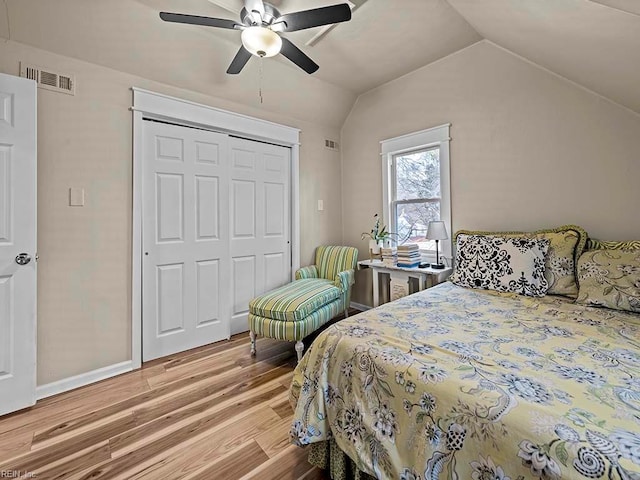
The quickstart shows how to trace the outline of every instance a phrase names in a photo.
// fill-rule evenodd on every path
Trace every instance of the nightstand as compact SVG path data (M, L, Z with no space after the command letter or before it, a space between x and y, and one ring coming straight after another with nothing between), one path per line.
M376 260L364 260L357 263L360 269L372 268L373 277L373 306L376 307L380 305L379 284L379 274L384 273L390 275L390 300L392 301L405 296L409 294L409 283L411 278L417 279L419 291L445 281L451 274L453 270L451 267L443 269L434 269L430 267L424 268L407 268L395 266L384 265L382 261Z

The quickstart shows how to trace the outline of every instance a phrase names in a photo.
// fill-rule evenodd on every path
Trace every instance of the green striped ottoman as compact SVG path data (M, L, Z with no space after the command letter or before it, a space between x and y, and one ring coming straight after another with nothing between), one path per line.
M249 324L251 340L251 353L255 354L255 340L257 335L280 340L295 341L298 360L301 359L304 346L302 340L310 334L333 318L345 309L344 292L333 282L327 279L310 278L298 280L273 290L251 300L249 307Z

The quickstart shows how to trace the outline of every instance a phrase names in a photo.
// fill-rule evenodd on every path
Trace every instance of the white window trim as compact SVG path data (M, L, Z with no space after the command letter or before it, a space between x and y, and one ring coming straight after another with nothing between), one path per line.
M452 256L451 204L450 183L450 123L436 127L381 141L382 177L383 202L382 215L384 224L391 226L392 214L391 210L392 186L390 181L393 157L396 155L437 146L439 147L441 200L441 220L444 221L449 235L449 240L440 241L440 254L451 262ZM423 251L424 260L435 260L434 255L425 256Z

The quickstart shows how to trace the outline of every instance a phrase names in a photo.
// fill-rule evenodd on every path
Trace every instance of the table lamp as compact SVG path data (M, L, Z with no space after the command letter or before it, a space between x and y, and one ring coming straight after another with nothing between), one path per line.
M436 244L436 264L431 264L431 268L438 269L444 269L445 265L440 262L439 257L439 240L443 240L448 239L448 236L444 221L430 221L428 225L426 236L425 238L428 240L435 240Z

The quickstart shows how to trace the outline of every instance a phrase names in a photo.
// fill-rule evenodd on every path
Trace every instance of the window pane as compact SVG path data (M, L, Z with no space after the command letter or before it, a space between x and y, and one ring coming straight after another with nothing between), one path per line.
M418 243L421 249L430 250L435 250L435 242L424 239L429 221L440 220L440 201L437 202L429 202L405 204L396 205L396 222L398 237L398 244L411 243Z
M399 155L395 157L396 172L396 200L401 200L427 198L438 198L441 196L440 185L439 148L433 148L428 150L406 154Z

